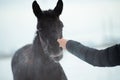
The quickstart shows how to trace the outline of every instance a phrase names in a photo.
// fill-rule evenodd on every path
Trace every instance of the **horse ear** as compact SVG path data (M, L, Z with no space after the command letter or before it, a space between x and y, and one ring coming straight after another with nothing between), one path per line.
M42 11L39 6L37 2L38 1L34 1L32 4L32 8L34 13L37 18L41 16L42 15Z
M59 0L57 3L56 8L55 6L54 11L57 17L58 16L62 13L63 8L63 4L62 0Z

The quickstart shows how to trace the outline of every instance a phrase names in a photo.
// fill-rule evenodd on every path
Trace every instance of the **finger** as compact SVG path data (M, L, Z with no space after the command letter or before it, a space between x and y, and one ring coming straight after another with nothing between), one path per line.
M61 41L61 39L58 39L57 42L60 43Z

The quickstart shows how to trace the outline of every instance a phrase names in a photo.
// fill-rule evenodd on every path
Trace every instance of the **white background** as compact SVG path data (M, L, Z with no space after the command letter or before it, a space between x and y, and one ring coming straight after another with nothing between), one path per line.
M60 17L64 25L63 32L64 37L68 39L72 39L80 42L87 46L92 47L99 49L103 48L102 49L115 44L120 43L120 1L118 0L68 0L64 0L64 7L62 15ZM19 48L26 44L31 43L34 37L36 29L36 25L37 21L32 11L32 2L33 0L5 0L1 0L0 3L0 72L0 80L12 80L11 63L11 57L7 58L3 58L2 56L7 56L12 54ZM119 66L110 68L106 67L105 68L95 67L86 63L72 55L68 52L64 50L64 57L61 61L61 63L69 80L120 80L119 73L120 75L120 68ZM51 8L52 9L55 7L57 0L37 0L40 5L40 7L44 10Z

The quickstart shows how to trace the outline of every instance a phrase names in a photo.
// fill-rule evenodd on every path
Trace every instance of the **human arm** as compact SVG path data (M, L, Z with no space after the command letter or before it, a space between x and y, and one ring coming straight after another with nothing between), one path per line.
M102 67L106 67L104 66L108 67L113 66L120 65L120 45L115 45L111 47L109 47L105 49L99 50L85 46L78 42L71 40L66 40L65 48L71 53L81 59L92 65Z

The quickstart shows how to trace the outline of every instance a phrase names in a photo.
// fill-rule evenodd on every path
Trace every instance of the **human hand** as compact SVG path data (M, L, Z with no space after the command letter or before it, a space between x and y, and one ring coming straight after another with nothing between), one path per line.
M66 49L66 45L68 40L61 38L63 39L58 39L57 42L59 43L59 47L63 47L61 48Z

